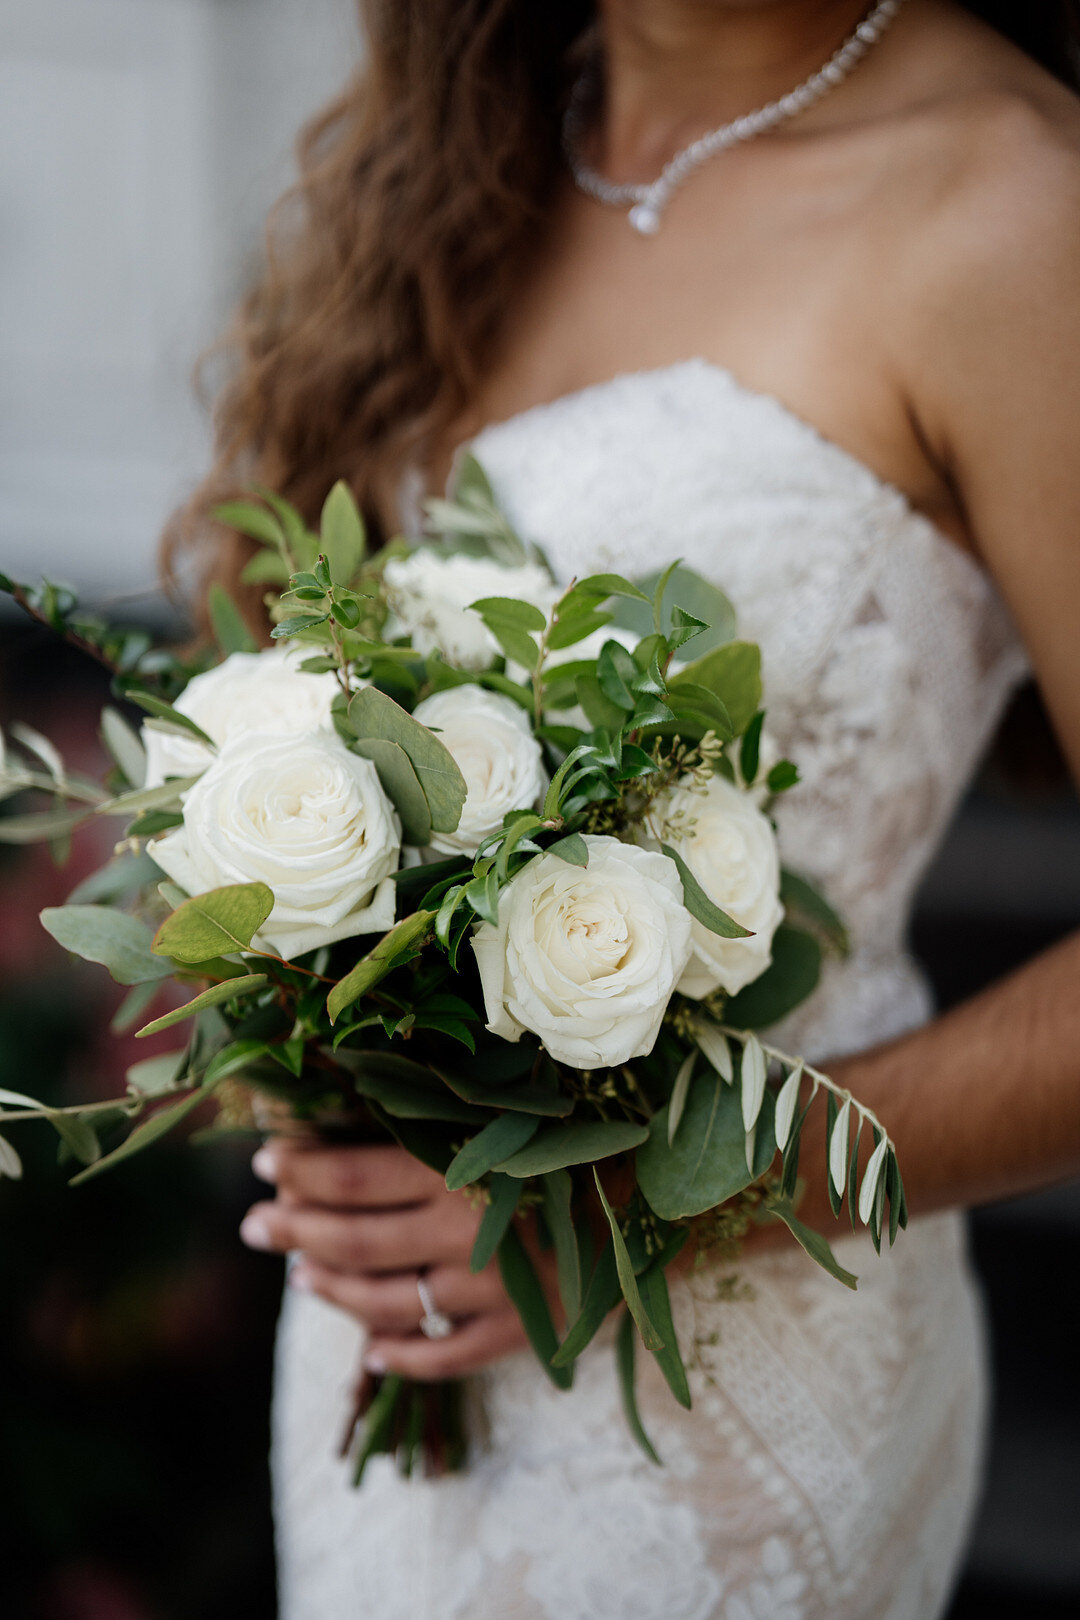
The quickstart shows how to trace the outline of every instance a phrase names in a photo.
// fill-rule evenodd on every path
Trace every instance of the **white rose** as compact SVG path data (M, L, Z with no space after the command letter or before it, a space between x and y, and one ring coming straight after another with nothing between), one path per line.
M435 730L463 774L468 790L458 826L453 832L433 835L430 848L446 854L473 854L486 837L500 829L507 811L533 807L547 788L540 744L532 734L526 714L512 698L469 684L446 689L423 700L415 709L413 717Z
M554 1059L579 1069L615 1065L652 1050L669 998L689 959L691 918L684 905L676 866L666 856L603 836L586 835L590 861L586 868L571 866L551 852L530 861L500 893L497 926L483 924L472 939L482 981L489 1031L513 1042L526 1030L536 1033Z
M546 569L535 563L504 567L488 559L456 554L444 555L427 548L388 562L383 573L389 605L402 630L410 635L414 647L424 656L437 649L451 664L476 671L489 667L500 649L479 615L468 608L473 601L496 595L529 601L547 612L559 593Z
M232 884L262 881L273 890L276 904L255 942L290 958L343 938L386 930L394 922L395 886L389 875L398 869L401 825L370 761L351 753L335 733L319 733L300 738L251 732L228 743L197 783L183 796L184 825L149 844L149 852L168 877L192 894Z
M233 653L219 665L193 678L173 706L194 722L219 746L242 734L257 730L289 736L332 730L331 704L339 686L333 673L313 675L299 669L300 661L312 655L312 648L277 647L256 653ZM142 734L147 753L146 787L161 785L168 776L191 776L207 768L215 755L195 738L160 729L151 720L143 724Z
M704 789L677 786L655 802L647 825L652 836L676 849L710 899L742 926L753 931L749 938L723 939L694 918L692 926L693 955L677 986L682 994L698 999L719 988L732 995L756 979L770 966L772 937L784 913L779 897L779 857L772 825L749 793L715 774Z

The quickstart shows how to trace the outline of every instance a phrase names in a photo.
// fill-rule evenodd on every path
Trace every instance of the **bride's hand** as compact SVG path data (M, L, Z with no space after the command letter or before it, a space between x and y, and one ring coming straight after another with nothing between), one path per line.
M391 1371L422 1380L461 1377L527 1344L524 1332L493 1265L473 1276L468 1265L480 1217L462 1192L448 1193L441 1177L397 1146L328 1147L277 1138L255 1154L255 1172L276 1186L276 1200L253 1205L240 1230L250 1247L299 1254L289 1276L290 1285L317 1294L355 1316L369 1331L364 1363L372 1372ZM427 1339L419 1332L423 1309L416 1285L422 1273L438 1310L454 1320L454 1332L444 1339Z

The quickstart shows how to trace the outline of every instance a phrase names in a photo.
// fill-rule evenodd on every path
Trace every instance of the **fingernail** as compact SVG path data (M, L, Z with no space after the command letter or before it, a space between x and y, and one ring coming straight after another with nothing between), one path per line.
M251 1162L251 1167L254 1173L259 1179L272 1184L276 1182L278 1172L277 1157L269 1146L263 1145L255 1153Z
M388 1369L385 1359L377 1349L371 1348L366 1351L363 1360L363 1364L366 1370L375 1374L385 1374Z
M239 1234L242 1240L248 1247L258 1250L269 1250L272 1246L272 1239L269 1227L264 1217L257 1213L252 1213L245 1218L239 1229Z
M295 1265L290 1270L288 1274L288 1282L291 1287L300 1291L309 1293L314 1291L314 1280L313 1273L303 1266Z

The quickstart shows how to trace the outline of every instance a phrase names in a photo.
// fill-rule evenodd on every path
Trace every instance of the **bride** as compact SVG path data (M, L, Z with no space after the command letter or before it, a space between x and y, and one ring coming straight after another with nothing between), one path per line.
M1080 109L1067 81L1069 5L916 0L564 0L370 0L368 72L305 135L302 183L284 209L276 250L235 331L236 368L219 407L219 465L186 517L193 536L215 500L258 477L315 514L331 482L344 472L386 534L447 478L456 447L471 440L511 518L565 576L607 567L641 573L678 555L723 586L766 656L771 730L804 777L781 811L788 858L819 881L850 924L854 947L779 1041L828 1065L890 1123L919 1220L880 1261L862 1236L837 1245L861 1286L851 1297L797 1255L757 1239L734 1290L709 1266L683 1275L674 1297L695 1400L686 1414L644 1373L641 1405L666 1466L647 1463L624 1433L605 1347L585 1356L572 1394L554 1394L531 1358L496 1274L468 1275L476 1211L398 1149L266 1147L256 1165L277 1192L246 1219L249 1244L296 1252L278 1346L276 1485L285 1620L932 1620L945 1607L977 1492L985 1392L982 1337L956 1208L1063 1177L1080 1167L1078 939L1067 941L970 1003L936 1021L903 939L911 897L1015 681L1033 666L1067 752L1080 767L1080 460ZM333 1443L361 1345L367 1367L422 1378L474 1374L490 1430L469 1474L428 1483L403 1483L386 1463L351 1493ZM418 1277L455 1330L438 1342L421 1336ZM830 1226L824 1185L808 1186L803 1217Z

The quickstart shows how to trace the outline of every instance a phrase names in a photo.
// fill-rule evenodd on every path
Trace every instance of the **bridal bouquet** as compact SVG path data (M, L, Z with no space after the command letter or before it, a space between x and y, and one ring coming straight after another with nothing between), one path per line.
M110 863L41 920L58 942L132 988L119 1019L143 1036L185 1026L178 1049L132 1067L123 1099L59 1109L15 1091L0 1092L0 1121L44 1117L81 1167L76 1183L122 1161L213 1100L220 1128L305 1128L352 1141L393 1138L483 1208L472 1267L496 1261L540 1362L556 1386L569 1386L577 1358L621 1301L616 1353L629 1425L652 1457L633 1399L636 1343L655 1356L678 1402L691 1404L665 1274L685 1245L731 1254L753 1220L773 1216L843 1284L856 1283L796 1213L800 1134L817 1097L828 1111L827 1170L834 1211L893 1239L907 1218L896 1154L882 1126L855 1098L760 1036L814 990L823 950L844 950L842 924L808 883L782 868L769 806L798 776L764 744L759 648L735 636L735 611L719 591L681 566L645 582L599 573L562 587L508 526L476 461L466 460L452 500L428 503L437 543L395 544L369 557L361 518L344 484L331 491L317 536L274 494L222 507L219 518L259 542L245 577L267 584L274 647L258 651L230 597L215 587L209 604L221 659L190 663L85 618L64 588L0 583L27 610L111 665L116 693L147 714L138 731L113 707L101 721L114 769L104 785L72 775L47 739L16 725L1 769L0 792L49 794L48 809L0 818L0 840L65 842L83 821L116 816L126 829ZM404 1469L460 1467L465 1453L458 1389L388 1377L367 1380L352 1437L358 1479L371 1454L394 1451ZM564 1328L561 1334L534 1261L552 1250ZM14 1148L0 1141L0 1169L19 1172ZM860 1176L862 1135L874 1143ZM451 1326L429 1312L429 1332Z

